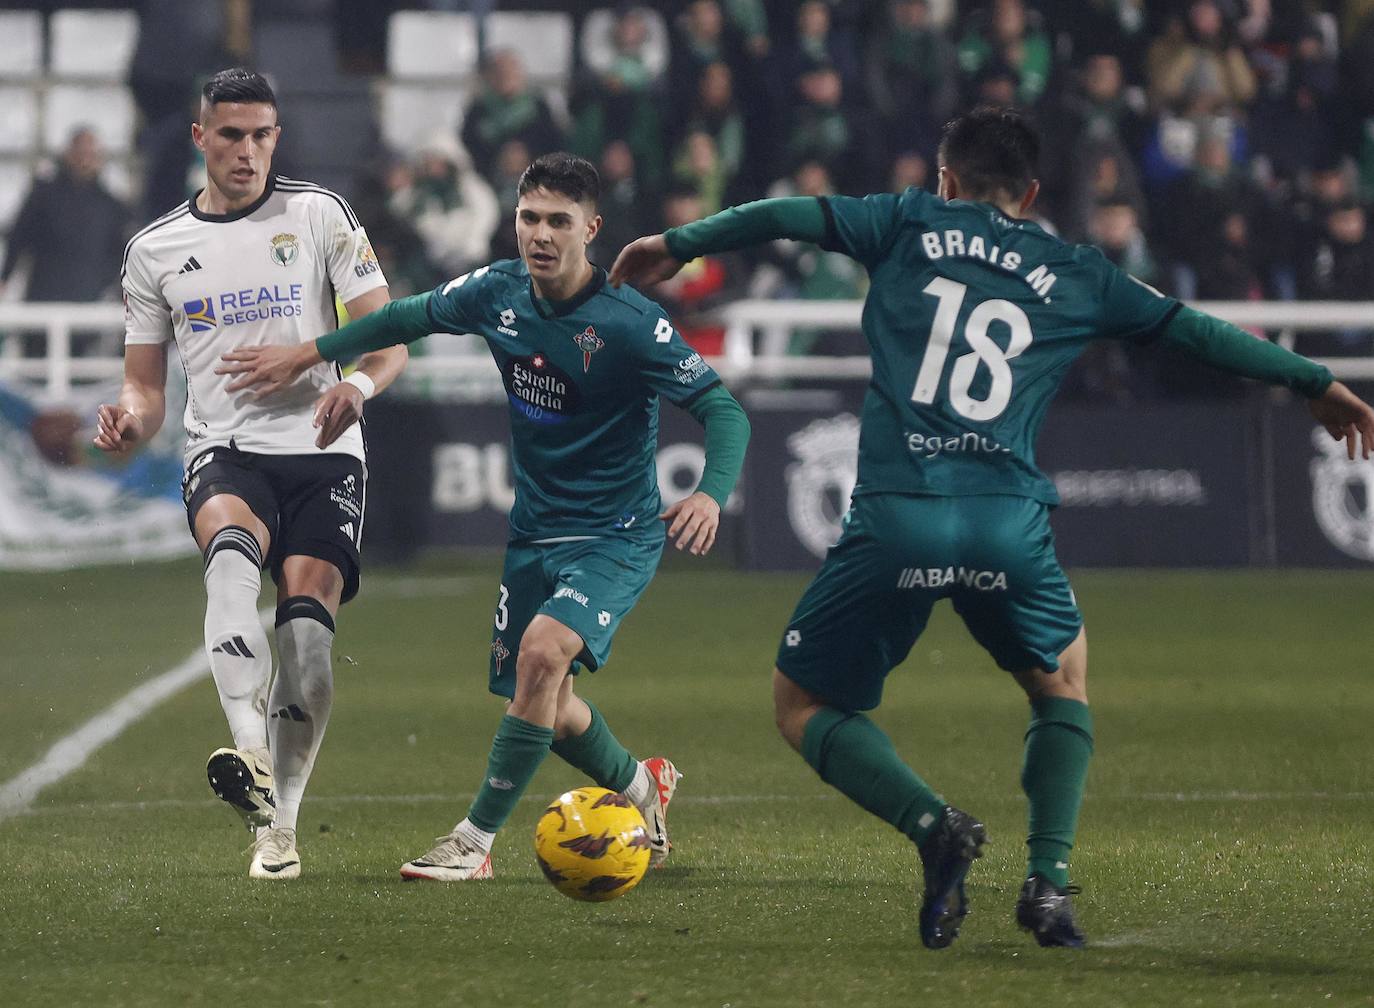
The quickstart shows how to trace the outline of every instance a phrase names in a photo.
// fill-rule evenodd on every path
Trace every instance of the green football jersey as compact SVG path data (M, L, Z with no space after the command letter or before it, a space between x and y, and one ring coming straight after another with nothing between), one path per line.
M1066 370L1093 337L1149 341L1181 305L1116 268L1094 247L1064 243L1029 221L1008 218L990 204L946 200L912 187L901 194L823 198L828 227L824 247L847 254L867 266L871 281L861 325L871 349L873 376L865 397L855 494L885 492L943 495L1013 494L1057 505L1055 487L1035 466L1034 445L1045 411Z
M512 437L512 472L515 500L510 519L513 540L658 527L661 507L655 462L660 395L681 406L720 382L715 373L685 342L659 306L628 287L611 288L599 267L590 285L569 301L552 304L536 299L525 263L517 259L494 263L439 286L427 303L434 331L480 334L486 341L502 375L509 402Z

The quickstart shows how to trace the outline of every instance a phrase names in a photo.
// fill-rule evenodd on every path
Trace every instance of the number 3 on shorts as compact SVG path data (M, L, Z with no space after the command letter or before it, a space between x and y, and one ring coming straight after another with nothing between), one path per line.
M499 585L500 597L495 613L494 624L497 630L503 631L507 628L509 620L509 612L506 604L509 598L509 589L503 584Z

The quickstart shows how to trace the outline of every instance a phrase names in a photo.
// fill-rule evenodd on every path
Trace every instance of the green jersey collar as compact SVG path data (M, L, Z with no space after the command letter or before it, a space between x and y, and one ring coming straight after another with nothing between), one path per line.
M543 318L561 317L572 313L602 289L605 284L607 275L604 269L593 264L593 275L586 285L577 293L570 298L559 301L546 300L538 294L531 278L530 283L530 298L537 312Z

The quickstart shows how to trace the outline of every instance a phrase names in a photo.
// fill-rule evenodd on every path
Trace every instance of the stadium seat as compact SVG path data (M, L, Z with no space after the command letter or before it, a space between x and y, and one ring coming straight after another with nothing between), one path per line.
M38 104L34 90L26 86L2 86L0 90L0 152L15 154L27 154L33 149L38 137Z
M400 11L393 14L389 21L387 65L390 76L399 79L442 79L463 80L472 76L477 69L478 47L476 24L471 15L460 13Z
M383 84L379 97L379 116L383 142L401 152L413 152L436 132L445 131L456 137L461 124L462 110L467 100L466 91L462 87L429 85L390 81Z
M74 129L79 126L89 126L111 154L120 154L130 150L135 131L135 106L127 88L104 85L81 85L69 84L50 87L45 98L42 136L44 152L57 153L65 148Z
M300 22L265 20L256 27L254 34L255 65L269 78L275 88L284 91L322 92L333 88L339 76L336 32L333 24L328 22Z
M7 232L11 226L21 204L29 191L32 175L27 159L5 159L0 161L0 232Z
M487 16L484 26L484 45L487 52L505 49L513 49L525 56L526 69L531 80L540 83L566 83L572 71L573 43L573 21L569 14L558 12L494 12Z
M40 14L32 11L0 11L0 38L5 42L0 48L0 78L29 78L38 75L42 69L42 24Z
M66 78L81 78L121 81L125 79L138 37L139 25L137 13L132 10L59 10L51 17L49 69L54 76Z

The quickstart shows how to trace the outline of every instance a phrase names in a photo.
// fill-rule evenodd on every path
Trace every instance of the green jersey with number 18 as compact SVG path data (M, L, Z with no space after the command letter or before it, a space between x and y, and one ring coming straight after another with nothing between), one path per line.
M512 540L530 540L567 535L637 533L664 535L656 467L659 397L683 407L720 381L713 370L682 339L659 306L629 287L611 288L599 267L586 288L567 302L550 303L536 297L527 268L520 259L493 263L440 286L427 301L433 331L479 334L486 340L503 378L509 404L512 439L512 479L516 498L510 517Z
M1066 370L1091 339L1104 336L1148 342L1181 305L1114 267L1096 248L1062 242L1032 222L1009 218L989 204L943 199L913 187L900 194L823 198L828 223L824 247L847 254L867 266L871 282L861 325L871 349L873 376L865 398L855 494L886 492L935 495L1010 494L1058 504L1054 485L1035 467L1034 442L1047 407Z

